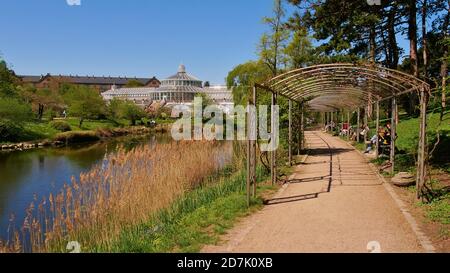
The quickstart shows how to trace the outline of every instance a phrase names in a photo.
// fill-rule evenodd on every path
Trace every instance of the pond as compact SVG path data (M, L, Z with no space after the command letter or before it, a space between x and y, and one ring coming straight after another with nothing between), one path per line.
M8 227L12 227L13 223L16 229L21 227L25 215L25 211L33 200L40 200L51 193L55 194L61 190L65 183L70 183L71 177L78 177L80 173L88 171L97 164L101 164L109 153L113 153L120 147L127 149L131 149L140 145L156 145L173 141L170 135L160 134L159 135L118 138L100 142L60 148L37 149L21 152L0 152L0 238L8 238ZM220 160L217 164L223 165L225 161Z

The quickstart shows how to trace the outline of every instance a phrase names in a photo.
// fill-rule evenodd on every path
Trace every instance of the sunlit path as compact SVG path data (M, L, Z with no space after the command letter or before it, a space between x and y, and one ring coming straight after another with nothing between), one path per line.
M368 243L379 242L382 252L422 252L426 251L398 206L387 190L382 181L360 153L343 141L323 132L306 132L306 139L310 153L304 164L297 166L295 172L290 178L291 182L260 212L243 220L224 238L227 242L221 246L204 248L204 252L368 252Z

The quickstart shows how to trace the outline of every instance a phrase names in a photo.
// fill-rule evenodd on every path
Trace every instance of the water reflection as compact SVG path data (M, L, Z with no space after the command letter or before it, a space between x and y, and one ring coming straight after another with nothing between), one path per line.
M7 231L11 214L15 212L15 218L18 219L17 226L22 224L20 221L24 218L25 210L33 200L35 198L41 199L43 196L47 196L51 193L56 193L63 187L64 183L69 183L72 176L78 176L81 172L85 172L92 168L95 164L101 163L107 154L115 152L120 146L128 150L141 145L152 145L158 143L168 143L172 141L169 135L155 135L151 136L146 136L119 138L110 141L59 148L39 149L21 152L0 152L0 237L7 238Z

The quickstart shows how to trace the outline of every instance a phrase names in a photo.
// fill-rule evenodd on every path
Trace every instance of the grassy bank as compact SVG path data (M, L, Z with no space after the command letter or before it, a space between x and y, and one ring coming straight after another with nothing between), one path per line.
M76 136L80 136L80 140L87 136L91 139L89 136L92 132L110 130L124 128L130 128L131 126L130 122L126 120L118 120L114 121L108 120L85 120L80 129L79 124L79 118L68 118L64 120L49 121L47 120L28 122L24 122L21 126L17 128L18 131L15 143L24 142L37 142L45 140L58 140L59 135L68 131L72 132ZM174 121L170 120L157 120L157 124L165 125L170 124ZM54 125L57 123L62 123L69 129L62 130ZM8 144L12 142L1 141L0 137L0 144ZM144 119L144 123L149 120Z
M84 248L89 249L94 246L109 246L125 228L137 225L150 220L153 215L163 209L168 207L185 194L196 188L202 183L203 179L218 171L222 164L226 165L231 163L232 157L232 151L229 143L205 142L180 142L174 143L139 147L131 151L120 150L108 156L106 160L109 164L98 165L88 172L81 174L79 178L74 178L57 194L44 197L38 197L27 210L25 219L17 219L17 223L23 223L22 227L15 231L0 245L0 251L64 252L68 241L78 241Z
M10 236L0 243L0 252L66 252L66 244L71 241L79 241L83 252L197 252L203 244L216 243L219 236L232 226L235 220L261 207L262 199L256 198L248 208L246 204L245 187L246 179L244 159L245 146L241 143L204 142L185 142L139 147L131 151L120 150L106 159L109 164L102 164L72 180L58 194L45 197L37 197L27 210L25 219L17 219L17 223L24 223L18 229L9 232ZM257 168L258 181L262 181L267 177L262 168ZM268 186L262 186L259 191L265 193L275 189Z
M261 197L252 200L250 208L247 204L245 192L246 174L243 170L236 173L229 169L219 175L210 179L216 183L203 186L189 193L181 199L177 201L168 209L162 211L149 221L124 230L120 235L118 240L113 243L110 248L97 248L92 251L109 252L142 253L175 252L199 252L202 246L209 244L216 244L220 236L233 226L237 218L245 216L261 208L263 204ZM258 181L262 183L267 177L263 170L258 168L257 173ZM277 187L267 186L259 187L259 193L275 191Z

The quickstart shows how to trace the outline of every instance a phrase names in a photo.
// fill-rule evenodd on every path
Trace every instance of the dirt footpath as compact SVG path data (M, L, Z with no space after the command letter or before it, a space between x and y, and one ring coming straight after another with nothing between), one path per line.
M383 182L364 157L343 141L324 133L315 131L305 133L310 153L305 163L297 167L291 180L265 208L256 214L244 219L233 228L223 239L225 243L219 246L206 246L202 252L267 252L271 253L334 252L367 253L370 249L383 252L424 252L432 250L432 246L424 246L424 238L413 227L414 219L406 216Z

